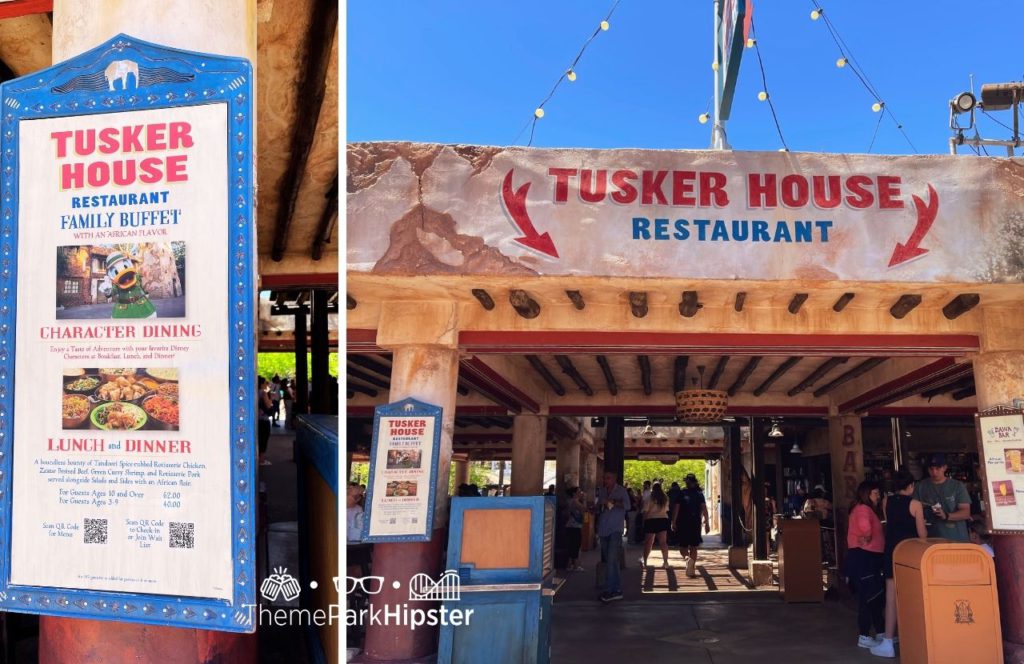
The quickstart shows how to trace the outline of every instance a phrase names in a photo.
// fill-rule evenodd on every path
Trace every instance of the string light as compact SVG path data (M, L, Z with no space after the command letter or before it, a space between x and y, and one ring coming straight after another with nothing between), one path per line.
M552 97L563 80L575 81L577 77L576 67L587 48L600 32L609 30L610 26L609 20L616 9L621 0L615 0L604 19L584 43L568 68L564 70L546 97L536 108L531 119L530 118L511 143L516 144L525 130L530 127L530 136L527 146L532 146L537 121L545 116L543 108Z
M839 68L844 68L847 64L847 58L843 57L840 57L840 58L836 60L836 66Z
M823 14L823 10L817 9L810 11L810 16L811 20L817 21L821 16Z
M758 93L757 97L759 101L763 102L767 100L769 96L767 92L766 91L762 91Z
M710 117L708 113L703 113L698 116L698 121L702 124L706 124L709 120Z
M871 108L873 112L880 112L884 107L884 102L876 102L872 104Z
M768 91L765 69L757 40L752 37L762 79L762 90L758 95L758 100L767 102L780 140L783 146L783 150L788 151L788 146L785 141L775 109ZM752 20L750 28L752 34L756 34L756 26Z
M746 42L746 47L748 48L752 48L755 46L756 42L753 38L748 38Z
M712 62L711 65L711 69L714 71L718 71L719 67L718 63L716 62Z

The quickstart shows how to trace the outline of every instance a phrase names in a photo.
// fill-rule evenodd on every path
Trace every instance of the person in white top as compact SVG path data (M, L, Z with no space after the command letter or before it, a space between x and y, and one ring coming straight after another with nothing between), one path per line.
M348 542L361 542L364 516L363 507L359 505L359 500L362 492L358 484L350 483L347 488L346 499L346 538Z

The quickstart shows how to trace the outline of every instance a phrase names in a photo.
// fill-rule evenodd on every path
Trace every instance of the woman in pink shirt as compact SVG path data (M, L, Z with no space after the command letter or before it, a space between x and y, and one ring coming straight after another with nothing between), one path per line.
M858 622L859 632L858 647L871 648L880 644L884 629L885 588L883 574L883 563L885 544L880 515L880 489L875 482L863 482L858 486L856 498L850 508L847 538L848 550L845 563L845 571L849 584L858 597ZM873 626L877 637L869 636Z

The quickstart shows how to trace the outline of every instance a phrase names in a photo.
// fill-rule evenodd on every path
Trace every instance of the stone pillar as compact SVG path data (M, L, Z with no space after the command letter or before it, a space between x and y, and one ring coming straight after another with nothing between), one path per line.
M372 596L370 609L384 611L386 607L400 606L408 601L408 582L415 575L422 572L436 579L442 568L442 552L448 519L448 484L451 460L458 371L457 328L457 306L453 303L407 302L382 304L378 332L377 345L393 350L390 402L412 397L442 408L441 437L435 493L433 536L429 542L401 543L377 543L374 548L373 573L386 579L382 592ZM366 628L365 657L375 661L396 661L424 658L437 650L438 627L425 626L412 630L405 626L371 624ZM428 602L422 609L438 608ZM391 585L395 580L402 585L396 589Z
M741 429L738 423L731 423L726 427L730 474L730 493L728 524L723 523L723 528L730 529L729 567L733 568L744 569L748 568L747 546L742 527L743 510L742 489L742 477L743 473Z
M593 495L596 488L597 470L597 459L595 454L590 448L580 445L579 450L579 488L589 500Z
M547 431L547 417L533 414L522 414L514 417L513 422L512 451L512 472L510 490L512 496L530 496L540 495L544 492L543 481Z
M573 486L580 487L580 441L575 439L557 440L556 473L556 494L561 498L568 487Z
M54 63L73 57L120 33L125 33L144 40L183 49L249 58L256 65L256 0L182 0L140 3L133 0L100 0L84 3L73 0L55 0L53 4L52 53ZM169 664L215 661L256 662L257 635L243 635L194 629L181 629L129 623L58 618L40 616L39 652L41 661L59 664L65 662L160 661Z
M986 308L983 313L985 321L982 351L973 361L978 409L983 410L1002 404L1010 405L1013 399L1024 396L1024 330L1021 325L1024 315L1024 308L1002 309ZM995 562L1005 661L1015 664L1024 663L1024 588L1020 581L1020 570L1024 569L1024 535L993 535L992 544L995 551Z
M857 486L864 479L863 446L861 419L855 416L833 416L828 418L828 431L831 466L833 512L836 531L837 561L841 568L846 549L844 536L847 531L849 507L856 495Z
M607 417L606 436L604 450L604 472L615 472L616 480L619 484L624 484L624 417ZM603 472L598 482L603 482Z
M462 459L458 459L454 461L454 485L457 493L458 487L464 484L468 484L470 482L469 461Z

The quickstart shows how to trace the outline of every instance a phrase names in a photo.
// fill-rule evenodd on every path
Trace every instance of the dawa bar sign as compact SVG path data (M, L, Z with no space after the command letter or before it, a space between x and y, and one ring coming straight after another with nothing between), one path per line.
M515 149L399 143L367 143L349 145L348 270L396 274L517 274L731 279L991 282L1024 280L1024 261L1018 248L1024 239L1024 192L1021 160L745 152Z
M255 630L255 386L253 230L252 73L249 61L169 49L121 35L71 60L2 85L2 214L0 230L0 610L245 632Z

